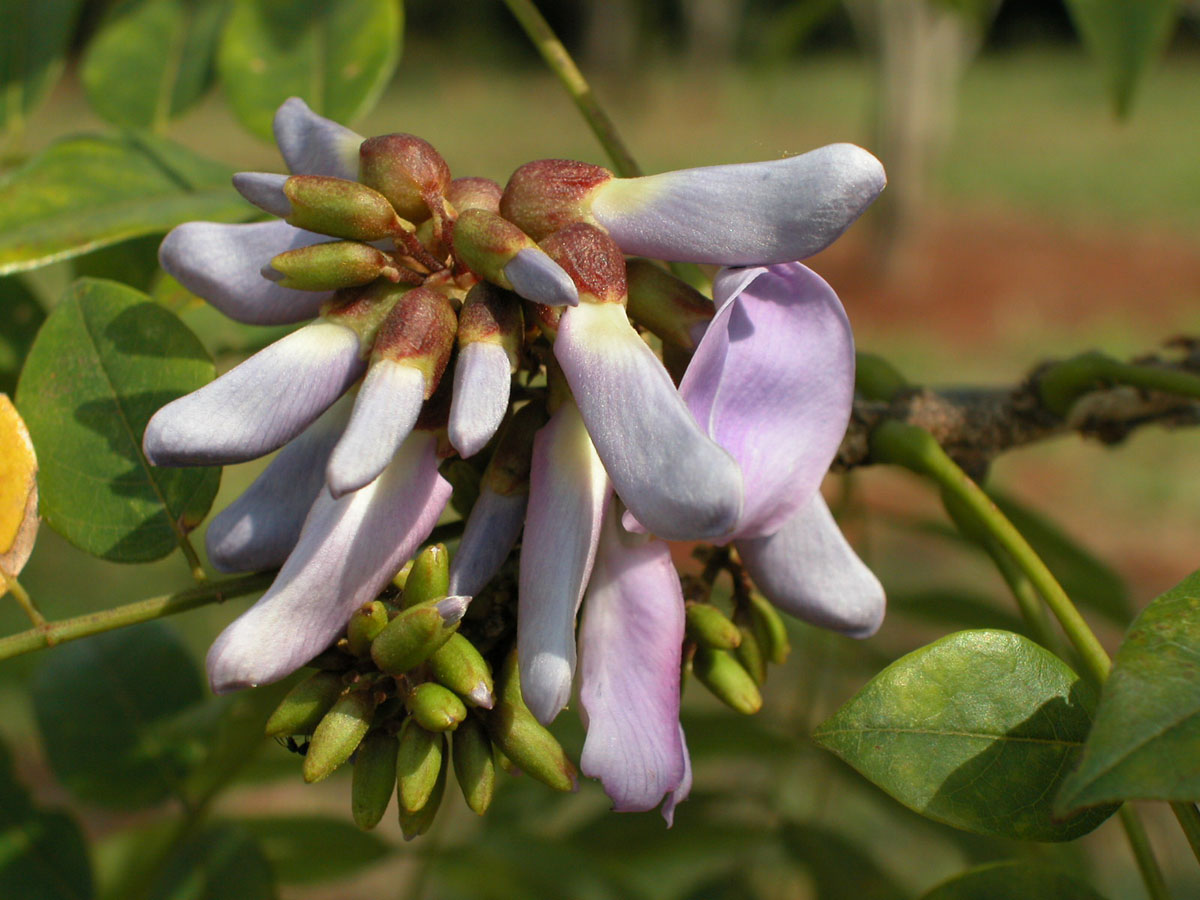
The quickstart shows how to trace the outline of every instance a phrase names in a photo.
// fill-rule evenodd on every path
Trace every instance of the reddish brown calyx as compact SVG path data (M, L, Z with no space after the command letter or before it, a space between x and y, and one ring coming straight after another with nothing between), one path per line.
M576 222L595 223L590 210L592 197L598 188L614 178L614 174L602 167L577 161L552 159L535 161L521 166L511 176L500 202L500 213L536 240L541 240L552 233Z
M627 295L627 282L624 256L614 241L601 229L585 223L576 223L556 231L540 243L542 250L568 274L579 290L581 301L608 303L624 303Z

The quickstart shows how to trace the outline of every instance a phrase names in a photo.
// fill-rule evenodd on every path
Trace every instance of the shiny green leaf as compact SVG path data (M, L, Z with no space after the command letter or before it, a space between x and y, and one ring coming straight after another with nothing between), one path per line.
M38 330L45 318L45 314L35 295L16 277L0 278L0 393L13 394L26 356Z
M1070 840L1095 828L1114 811L1108 807L1061 820L1051 810L1051 800L1066 772L1076 764L1091 723L1087 689L1062 661L1028 639L1008 632L980 630L955 633L911 653L884 669L815 733L814 738L899 801L931 819L976 833L1027 840L1052 841Z
M82 0L4 0L0 5L0 131L17 131L53 85L62 67Z
M49 525L81 549L111 561L132 562L156 559L171 553L182 534L200 522L211 505L219 483L219 468L158 468L150 466L141 452L142 433L149 419L162 405L211 381L215 369L199 340L172 314L138 292L113 282L82 280L75 283L44 324L32 348L18 389L17 404L24 416L38 454L41 513Z
M277 900L275 880L270 863L254 838L238 823L222 823L207 828L186 842L172 857L150 892L148 900Z
M1059 871L1042 866L1018 862L1002 862L977 867L952 878L927 892L920 900L1105 900L1089 886Z
M1143 798L1184 801L1200 801L1200 571L1152 602L1135 620L1117 652L1111 674L1103 688L1094 726L1087 742L1079 768L1065 782L1059 799L1063 808L1074 809L1117 800Z
M239 823L258 840L282 884L305 884L347 877L380 860L388 853L388 845L375 834L362 831L347 820L320 816L295 816L245 819Z
M252 209L230 186L231 170L164 139L133 133L120 136L78 136L60 140L0 180L0 275L33 268L142 235L165 232L173 226L192 219L235 221L250 217Z
M399 59L403 18L399 0L237 0L221 39L218 64L223 86L237 117L251 131L269 140L272 135L272 119L278 106L292 95L302 97L316 112L341 122L350 122L370 110L390 78Z
M155 804L178 792L185 772L175 745L163 737L157 726L203 699L201 676L190 654L167 627L158 623L148 623L67 644L49 653L34 674L31 691L36 718L48 760L57 778L81 801L118 809L135 809Z
M1087 47L1104 71L1117 114L1123 116L1129 112L1135 90L1149 65L1164 47L1177 17L1178 7L1176 0L1066 0L1066 5Z

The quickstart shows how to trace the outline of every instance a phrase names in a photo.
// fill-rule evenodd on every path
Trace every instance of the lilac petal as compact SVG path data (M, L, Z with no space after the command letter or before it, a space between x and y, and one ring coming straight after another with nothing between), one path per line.
M361 375L365 365L359 355L359 336L346 326L318 321L282 338L202 388L162 407L148 422L143 439L144 454L152 464L165 466L218 465L255 459L281 447L305 429Z
M485 341L473 341L462 348L455 364L453 392L449 416L448 433L450 443L465 459L473 456L485 447L499 427L508 408L512 367L507 353L501 345Z
M576 306L579 302L578 290L566 272L545 253L537 248L526 248L519 251L504 267L503 271L516 293L528 300L548 306Z
M798 156L766 162L696 168L631 179L613 179L598 188L590 211L626 254L663 259L730 265L765 264L807 258L828 246L850 226L882 190L887 181L880 162L866 150L850 144L834 144Z
M296 174L332 176L352 180L357 178L359 158L359 147L363 140L362 136L338 123L314 113L300 97L292 97L283 103L276 112L273 123L275 140L291 173Z
M579 639L581 676L580 700L588 730L581 757L581 769L587 776L599 778L617 811L642 811L654 808L683 781L686 764L679 723L681 647L684 635L684 599L668 545L661 540L622 536L617 515L610 515L606 521L586 597Z
M424 401L425 379L420 369L387 359L379 359L371 364L357 397L350 421L329 459L326 474L331 493L335 499L367 485L384 470L401 445L412 431Z
M500 494L485 484L468 517L464 531L450 568L449 593L476 596L497 573L515 544L522 531L528 500L528 493Z
M233 185L243 197L261 209L280 218L286 218L292 214L291 203L284 193L283 187L289 176L273 173L241 172L235 174L232 179Z
M737 459L744 480L745 504L735 532L738 537L754 537L774 533L800 509L817 490L842 440L851 410L854 382L854 345L849 323L835 293L819 276L797 262L765 268L721 271L713 285L719 308L681 382L680 393L710 436Z
M278 221L248 224L226 224L191 222L178 226L167 235L160 247L159 260L164 269L190 291L207 300L225 315L248 324L289 324L314 317L324 302L333 296L333 292L314 292L284 288L263 278L260 271L276 254L322 241L327 238Z
M619 496L638 520L652 532L666 539L697 539L726 534L738 520L742 502L741 475L733 458L705 435L679 395L665 368L628 322L623 308L617 304L585 303L564 312L553 348L600 456Z
M264 570L281 566L298 541L307 514L323 488L326 461L348 420L352 406L350 395L345 395L295 439L285 446L246 491L211 521L206 534L206 546L210 562L220 571L229 572Z
M436 438L421 432L410 439L385 472L368 487L337 500L323 491L307 519L297 547L289 557L269 590L255 605L224 630L208 652L207 663L210 681L216 693L272 682L290 674L328 646L346 624L353 611L374 597L428 536L449 498L452 487L437 473Z
M679 731L684 763L684 770L683 775L678 785L668 796L662 807L662 813L668 828L672 827L676 807L688 798L693 784L693 775L689 752L682 725L679 725Z
M879 581L848 544L819 492L776 534L766 537L736 541L734 545L753 580L765 597L783 611L816 625L859 638L869 637L879 629L885 610L885 594Z
M534 438L529 499L520 561L518 617L518 651L522 689L526 705L542 723L549 723L569 701L576 659L575 618L594 560L603 513L611 489L603 465L596 454L578 409L569 402L563 404Z

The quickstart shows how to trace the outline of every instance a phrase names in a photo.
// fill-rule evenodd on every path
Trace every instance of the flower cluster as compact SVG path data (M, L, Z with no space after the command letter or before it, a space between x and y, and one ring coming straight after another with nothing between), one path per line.
M596 165L546 159L519 167L504 187L482 178L456 178L431 145L405 133L365 139L291 99L275 116L276 137L291 176L243 172L234 183L247 199L278 219L240 226L189 222L167 235L159 259L181 283L239 322L277 324L316 319L153 416L144 438L146 457L156 465L226 464L281 451L247 491L211 522L206 540L211 563L228 571L281 568L270 590L215 641L207 660L213 690L224 691L281 679L326 650L427 540L452 496L444 460L459 454L483 474L449 572L448 595L467 598L486 592L519 542L516 655L522 701L543 725L568 705L576 678L587 734L581 771L600 780L619 811L663 807L668 821L691 781L679 709L685 638L686 601L667 540L730 545L762 594L782 611L858 637L873 633L883 616L883 590L843 539L818 490L845 430L853 394L854 352L848 320L832 288L798 261L828 246L858 217L886 183L877 159L845 143L775 161L621 178ZM627 257L717 265L711 301L655 263Z

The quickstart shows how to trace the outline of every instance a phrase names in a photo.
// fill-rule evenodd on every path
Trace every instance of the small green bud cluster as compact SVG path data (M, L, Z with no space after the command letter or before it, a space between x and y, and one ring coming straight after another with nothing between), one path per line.
M447 596L449 573L447 548L439 544L427 548L395 578L393 589L354 612L341 639L310 663L317 671L291 689L267 722L266 733L304 753L303 776L308 783L323 780L348 761L353 761L351 804L354 821L365 830L381 822L395 791L401 828L406 840L427 832L443 799L450 766L469 808L481 815L488 809L495 791L497 766L523 772L557 790L570 791L576 787L576 768L551 733L536 720L522 700L514 650L505 656L498 685L494 680L491 666L475 642L459 631L466 599Z

